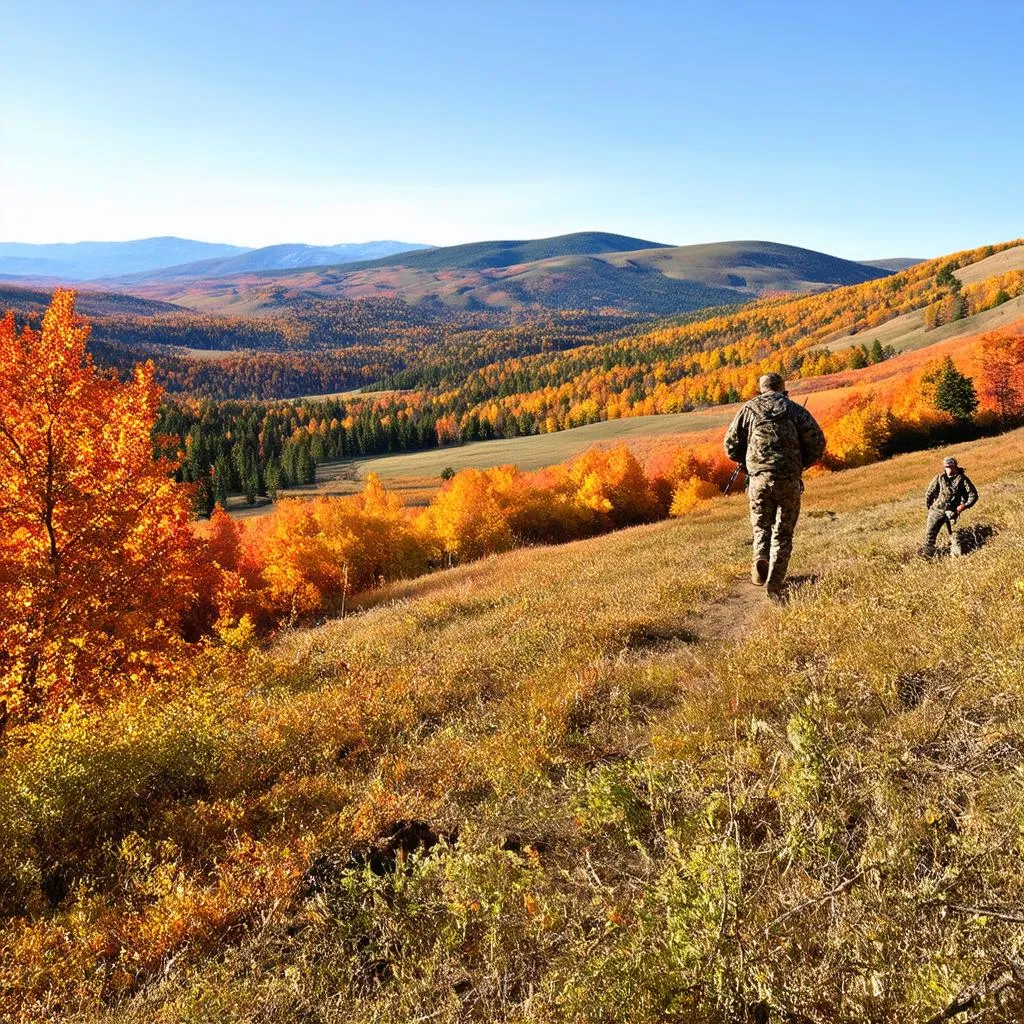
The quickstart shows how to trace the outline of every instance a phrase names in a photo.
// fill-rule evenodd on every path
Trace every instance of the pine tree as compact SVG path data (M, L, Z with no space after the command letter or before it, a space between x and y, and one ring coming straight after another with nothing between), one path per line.
M192 508L197 518L207 517L212 514L215 502L214 493L210 476L207 474L195 482L194 486Z
M265 483L267 493L272 500L276 499L277 493L281 486L281 470L279 462L273 458L267 465L265 472Z
M215 502L226 508L230 489L231 469L227 455L221 454L215 463L213 481L213 494Z
M978 406L978 400L973 380L962 374L955 366L951 357L947 356L941 365L935 381L934 403L936 408L949 413L958 421L965 422L970 420Z
M955 292L959 291L961 284L959 280L955 275L954 271L960 268L958 261L950 261L942 266L936 275L936 284L941 287L948 287L951 291Z

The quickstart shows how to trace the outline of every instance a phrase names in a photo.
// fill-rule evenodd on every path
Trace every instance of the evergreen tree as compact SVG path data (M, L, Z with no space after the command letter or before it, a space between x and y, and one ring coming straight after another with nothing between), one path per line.
M310 484L315 483L315 464L306 445L302 445L300 448L296 458L296 474L299 483L306 484Z
M213 482L215 501L226 508L230 486L230 477L231 473L229 461L225 455L221 454L216 461L214 469Z
M265 472L265 483L267 493L272 500L276 499L278 491L281 487L281 470L279 462L275 459L268 462Z
M936 284L942 287L947 287L954 292L958 292L961 286L960 280L956 277L954 271L959 269L959 263L955 261L950 261L942 266L936 275Z
M934 403L935 407L950 414L959 421L965 422L970 420L978 406L978 400L972 379L962 374L955 366L951 358L947 356L941 366L935 380Z
M193 509L197 517L201 518L211 516L214 506L214 497L209 475L195 482L195 489L193 493Z

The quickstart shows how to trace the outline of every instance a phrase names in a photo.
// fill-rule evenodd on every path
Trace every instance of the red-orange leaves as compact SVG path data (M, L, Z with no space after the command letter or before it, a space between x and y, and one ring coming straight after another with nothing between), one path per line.
M994 332L981 337L982 365L980 396L986 408L992 410L1005 425L1014 422L1024 414L1024 335L1013 332Z
M657 501L642 467L627 446L621 445L611 450L589 449L570 466L570 477L577 485L577 502L600 518L606 517L612 525L619 527L653 520L658 517Z
M18 329L11 314L0 322L0 698L14 714L36 708L53 699L95 695L130 681L140 682L159 670L178 630L180 614L194 597L194 542L189 523L190 494L170 478L168 462L153 460L151 433L161 395L149 364L138 368L127 383L97 372L85 348L89 329L75 323L73 291L57 291L40 329Z

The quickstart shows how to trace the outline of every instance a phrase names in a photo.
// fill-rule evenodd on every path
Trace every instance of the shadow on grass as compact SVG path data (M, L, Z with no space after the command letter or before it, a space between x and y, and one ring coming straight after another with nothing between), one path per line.
M958 528L954 531L950 541L949 554L954 557L966 555L978 550L987 544L995 534L993 527L987 524L975 524L970 526Z

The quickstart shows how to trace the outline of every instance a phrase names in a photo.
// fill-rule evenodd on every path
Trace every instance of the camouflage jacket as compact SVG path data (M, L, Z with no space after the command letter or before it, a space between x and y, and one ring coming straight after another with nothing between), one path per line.
M944 472L937 475L930 483L925 494L926 506L937 511L946 511L955 510L961 505L968 509L978 501L978 491L961 467L953 476L947 476Z
M780 392L769 392L758 396L746 403L737 414L724 439L725 452L732 461L743 464L749 475L768 473L778 477L799 477L803 470L819 460L825 451L825 437L813 416L804 408Z

